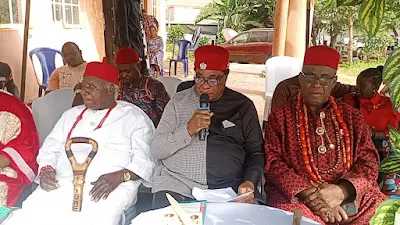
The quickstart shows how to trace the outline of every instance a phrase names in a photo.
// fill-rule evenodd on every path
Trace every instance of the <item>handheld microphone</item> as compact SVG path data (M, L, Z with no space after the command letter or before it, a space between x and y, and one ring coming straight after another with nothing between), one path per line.
M199 103L200 101L200 106L199 110L209 110L209 96L206 94L202 94L200 97ZM205 140L206 136L206 132L207 132L205 128L204 128L200 130L199 135L199 140Z

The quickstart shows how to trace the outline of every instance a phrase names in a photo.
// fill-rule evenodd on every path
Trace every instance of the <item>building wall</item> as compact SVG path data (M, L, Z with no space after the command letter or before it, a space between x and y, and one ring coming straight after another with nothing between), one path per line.
M43 47L48 47L60 50L63 44L68 41L72 41L78 44L82 51L85 61L98 61L105 55L104 44L104 32L102 4L102 0L80 0L80 15L81 25L79 28L65 29L59 24L55 24L52 19L52 9L51 0L32 0L31 7L31 18L29 36L28 52L34 48ZM21 81L22 59L23 31L23 25L11 29L3 28L0 29L0 61L7 62L11 67L16 84L20 88ZM31 59L27 61L27 67L26 91L25 100L31 100L37 97L38 86Z
M198 14L200 13L201 9L205 7L208 4L212 2L212 0L167 0L166 3L167 12L166 17L167 23L194 23Z

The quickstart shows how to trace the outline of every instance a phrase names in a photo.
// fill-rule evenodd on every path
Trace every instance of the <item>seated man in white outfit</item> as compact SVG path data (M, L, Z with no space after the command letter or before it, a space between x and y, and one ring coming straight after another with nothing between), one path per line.
M135 204L139 185L143 182L145 186L149 186L151 181L155 164L150 155L150 144L154 134L154 127L152 122L141 109L129 103L115 100L118 92L118 70L114 67L105 63L91 62L86 69L82 85L82 96L85 104L75 107L65 112L45 141L38 154L39 174L37 181L40 185L24 203L21 210L14 211L6 225L14 225L28 224L33 225L62 225L66 224L83 225L99 224L110 225L118 224L124 211L128 209ZM74 195L73 169L65 151L66 140L74 137L82 137L94 139L98 144L98 150L87 170L83 191L82 212L72 212ZM84 163L92 149L92 145L82 144L73 144L72 151L78 163Z

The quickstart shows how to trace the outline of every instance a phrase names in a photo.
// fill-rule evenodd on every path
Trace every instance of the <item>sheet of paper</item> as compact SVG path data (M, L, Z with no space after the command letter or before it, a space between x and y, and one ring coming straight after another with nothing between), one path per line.
M222 203L229 202L236 202L247 197L248 196L252 194L252 192L244 194L245 195L238 196L232 188L217 189L211 190L203 190L195 187L192 191L192 195L194 196L196 200L205 200L208 202Z

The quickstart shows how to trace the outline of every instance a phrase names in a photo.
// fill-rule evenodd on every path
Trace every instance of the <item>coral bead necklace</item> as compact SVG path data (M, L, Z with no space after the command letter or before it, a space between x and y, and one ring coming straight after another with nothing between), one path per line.
M301 93L298 98L296 118L297 120L298 136L301 147L302 155L305 168L313 181L319 184L325 182L321 175L322 174L329 174L338 168L342 160L346 170L350 170L351 164L351 149L350 134L346 124L343 119L333 97L329 97L329 101L333 110L334 114L331 116L335 127L336 141L336 145L330 143L329 148L332 150L336 149L336 161L334 166L326 171L318 168L315 162L310 139L308 115L307 107L304 103ZM322 128L317 128L317 134L321 136L322 134L322 130L327 133L324 124ZM321 123L323 124L323 119L325 118L325 112L320 114ZM317 149L325 148L324 143ZM323 154L327 151L319 151L319 153ZM329 141L330 142L328 134L326 134Z

